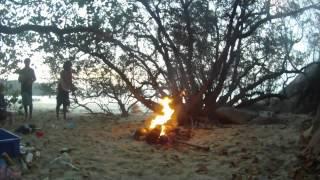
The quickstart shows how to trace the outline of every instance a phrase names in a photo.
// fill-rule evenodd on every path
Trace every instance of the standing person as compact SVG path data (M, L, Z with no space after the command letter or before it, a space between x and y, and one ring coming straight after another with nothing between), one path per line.
M69 96L69 92L72 91L72 93L75 89L75 88L72 82L72 65L71 61L66 61L63 66L63 69L60 74L60 78L58 82L57 94L57 98L56 115L58 120L59 118L59 114L60 106L63 105L63 116L64 120L66 120L66 116L67 108L70 104Z
M25 120L29 119L30 121L32 118L33 105L32 102L32 85L36 78L34 71L31 67L30 69L30 59L28 58L27 57L24 61L25 66L19 73L19 77L18 79L21 84L21 89L22 103L24 108L25 116ZM29 108L29 115L28 112L28 106Z

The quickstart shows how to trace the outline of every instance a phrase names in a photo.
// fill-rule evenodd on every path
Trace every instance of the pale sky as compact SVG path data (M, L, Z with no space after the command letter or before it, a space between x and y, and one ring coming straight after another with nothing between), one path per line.
M52 78L50 73L50 69L47 65L43 63L43 56L44 56L43 52L35 52L29 57L31 60L31 68L33 68L35 72L37 80L38 83L51 82ZM307 47L304 45L306 45L305 42L302 41L294 45L294 49L302 51L305 51ZM10 80L17 80L18 78L18 74L12 74L8 76L9 81ZM27 55L22 57L21 56L21 61L18 66L20 67L18 68L23 68L24 66L23 60L28 57Z
M50 69L47 65L43 64L43 55L40 53L35 52L32 56L28 57L31 59L31 68L33 68L35 72L36 78L37 78L36 82L41 83L48 82L52 79L50 73ZM18 80L18 74L12 74L8 76L9 81L10 80ZM27 59L27 56L21 58L21 61L18 66L20 67L18 68L22 68L24 67L24 63L23 62L26 57Z
M31 48L33 49L34 47L24 47L24 51L27 53L23 53L20 58L21 58L21 63L19 64L19 68L23 68L24 64L23 65L23 60L28 57L31 59L31 66L35 71L36 76L37 78L37 82L48 82L52 79L50 74L50 70L48 66L44 64L43 65L43 60L44 52L31 52ZM305 42L302 41L294 45L294 49L302 51L305 51L307 47ZM271 4L273 4L276 6L273 8L276 8L283 5L283 2L278 0L271 0ZM19 79L17 74L12 74L8 76L9 81L10 80L15 80ZM79 13L80 16L86 16L86 13L85 8L80 8ZM32 54L31 55L31 56L28 55ZM37 45L34 46L36 47Z

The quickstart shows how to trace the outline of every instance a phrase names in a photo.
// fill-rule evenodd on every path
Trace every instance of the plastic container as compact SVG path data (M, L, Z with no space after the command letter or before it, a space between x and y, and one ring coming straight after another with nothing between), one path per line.
M11 157L15 157L20 155L20 137L16 135L9 131L2 128L0 128L0 154L1 154L5 152Z

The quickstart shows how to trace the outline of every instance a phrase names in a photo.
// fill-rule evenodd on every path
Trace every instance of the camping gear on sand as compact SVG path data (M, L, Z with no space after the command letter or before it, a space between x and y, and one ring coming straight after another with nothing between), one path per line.
M17 157L19 154L20 156L20 137L19 137L11 132L2 128L0 128L0 154L6 153L11 157Z

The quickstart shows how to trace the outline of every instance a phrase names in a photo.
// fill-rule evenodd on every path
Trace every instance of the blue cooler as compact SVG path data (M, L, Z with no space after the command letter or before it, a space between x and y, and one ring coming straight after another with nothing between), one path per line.
M16 135L9 131L2 128L0 128L0 155L5 152L11 157L16 157L20 155L20 137Z

